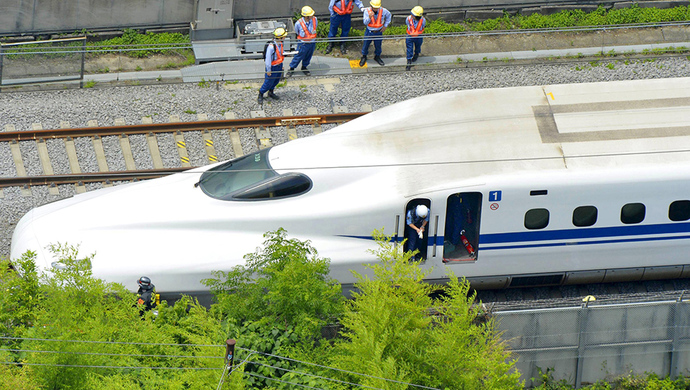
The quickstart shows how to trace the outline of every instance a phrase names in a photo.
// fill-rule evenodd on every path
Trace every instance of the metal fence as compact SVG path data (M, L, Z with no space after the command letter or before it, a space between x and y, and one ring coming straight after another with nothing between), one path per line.
M0 44L0 86L6 86L63 81L83 80L84 72L86 37L7 44Z
M539 385L533 378L539 378L539 370L553 369L554 380L564 379L577 387L605 379L627 374L653 372L661 376L675 377L690 372L690 301L683 301L681 296L677 301L668 301L632 304L589 305L585 303L580 307L496 312L499 323L499 329L504 332L503 338L518 359L517 367L528 386Z

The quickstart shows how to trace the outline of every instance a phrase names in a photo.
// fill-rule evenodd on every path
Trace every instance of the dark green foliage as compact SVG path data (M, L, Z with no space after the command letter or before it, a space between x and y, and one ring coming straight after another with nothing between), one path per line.
M517 15L513 16L506 14L499 18L485 20L480 22L469 20L461 23L453 24L440 20L428 21L425 34L455 33L469 31L490 31L524 29L549 29L573 27L596 26L665 22L674 21L685 21L690 20L690 6L684 6L666 9L650 8L642 8L634 3L630 8L616 9L608 9L601 6L591 12L585 12L581 10L566 10L550 15L544 15L536 13L528 16ZM406 28L404 24L400 25L392 25L383 33L387 35L406 35Z
M89 49L94 50L108 52L121 52L129 57L138 58L142 58L147 57L153 54L185 54L190 42L189 36L184 34L176 33L154 33L150 32L142 34L135 30L126 28L122 36L98 42L89 42L87 45ZM135 50L140 48L142 50Z
M205 280L219 303L213 308L222 312L225 317L235 319L240 325L250 321L267 321L283 327L291 326L304 336L312 336L319 333L321 327L336 317L340 313L342 305L342 297L339 283L328 276L330 260L318 257L318 253L309 243L293 239L287 239L287 232L283 229L265 234L264 248L245 256L245 265L235 267L229 272L219 271L213 274L218 278Z
M264 246L253 253L245 256L246 265L234 267L230 272L219 271L213 274L216 278L205 281L214 294L218 303L213 306L213 310L227 320L228 334L238 340L238 347L273 355L296 356L298 351L320 351L328 346L320 343L322 327L337 318L344 308L340 285L328 276L330 261L320 257L308 241L302 241L287 238L287 233L283 228L265 234ZM302 376L290 374L278 368L300 369L299 364L254 353L245 369L247 373L299 383L312 383ZM266 380L253 376L247 376L247 385L251 388L259 388L269 385L277 386L278 382ZM249 353L239 353L238 357L244 359Z
M177 389L182 388L199 389L217 386L221 373L224 349L219 347L177 346L168 344L186 344L219 345L226 339L219 321L191 298L184 298L171 307L161 304L157 318L152 311L141 317L135 304L135 294L127 291L121 285L105 282L92 276L90 264L93 256L80 257L76 248L64 245L53 245L51 250L65 268L40 276L35 271L35 254L29 252L14 264L20 272L4 275L0 282L0 289L16 291L11 298L0 300L0 314L19 309L19 316L3 322L2 336L26 338L22 340L0 339L0 348L13 350L1 355L4 362L22 362L26 365L20 369L12 366L5 370L0 370L0 383L22 377L26 389L34 385L50 389ZM187 369L155 369L176 367ZM205 356L218 357L211 360ZM17 302L25 302L18 307Z

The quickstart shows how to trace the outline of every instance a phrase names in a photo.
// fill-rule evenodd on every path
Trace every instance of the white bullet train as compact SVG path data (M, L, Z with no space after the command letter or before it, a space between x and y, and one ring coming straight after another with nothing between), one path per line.
M263 243L263 233L283 227L290 237L310 240L321 256L331 258L331 274L347 288L354 280L350 270L364 271L363 264L374 262L372 231L383 228L400 242L405 234L407 211L420 203L429 207L429 219L422 243L423 267L431 270L430 280L443 281L448 270L467 277L478 288L588 283L689 277L690 267L690 78L668 79L458 91L425 96L386 107L314 137L297 140L229 161L162 178L94 191L33 209L17 224L12 241L11 258L16 258L29 249L37 251L42 267L49 268L54 261L45 248L50 243L80 244L81 253L96 253L93 265L94 275L135 289L138 276L150 276L160 292L199 294L208 288L199 282L214 271L231 269Z

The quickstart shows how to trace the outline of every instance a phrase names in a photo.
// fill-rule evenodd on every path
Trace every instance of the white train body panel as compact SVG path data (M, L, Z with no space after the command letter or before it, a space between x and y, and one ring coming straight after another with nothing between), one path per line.
M689 276L687 254L690 247L690 221L669 219L671 203L682 218L690 198L690 78L446 92L392 105L322 134L277 146L268 151L268 161L276 176L296 174L309 179L310 187L294 196L255 200L221 200L208 195L212 185L196 187L205 171L222 166L218 164L162 178L83 194L34 209L19 222L13 237L11 258L16 258L29 249L37 251L44 268L54 261L44 249L49 243L62 242L81 245L81 253L95 252L94 275L132 287L139 276L148 275L162 292L199 292L207 288L198 282L215 270L227 270L243 261L242 257L262 244L264 232L284 227L292 238L310 239L321 255L332 259L332 275L345 284L354 282L350 270L364 271L363 264L377 260L367 250L375 247L371 234L375 228L403 236L406 206L421 201L431 208L424 267L431 270L430 279L443 279L448 271L467 276L479 287ZM456 228L461 225L473 232L472 242L477 250L476 257L449 255L458 251ZM542 217L547 209L547 225L527 228L526 217L533 212ZM622 222L623 205L634 220L642 212L642 221ZM583 207L584 222L575 227L575 208ZM451 206L467 213L459 221ZM456 193L465 203L449 203Z

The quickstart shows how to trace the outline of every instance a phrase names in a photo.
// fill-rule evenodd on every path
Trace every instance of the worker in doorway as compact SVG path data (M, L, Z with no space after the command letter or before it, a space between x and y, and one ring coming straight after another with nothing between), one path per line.
M314 10L309 6L304 6L301 11L302 17L295 25L295 31L299 40L298 47L298 52L290 63L290 68L287 74L287 77L291 77L295 69L301 61L302 65L301 70L306 76L310 76L310 72L307 68L309 65L316 46L316 31L318 23L317 19L314 15Z
M424 259L426 251L426 246L423 241L425 227L427 226L429 219L429 210L427 206L423 205L419 205L408 211L406 215L406 232L405 236L407 240L407 247L408 251L412 251L419 250L419 254L415 255L415 260Z
M156 301L155 286L151 283L151 279L145 276L143 276L138 279L137 283L139 286L137 293L138 294L137 305L139 309L142 314L146 311L148 311L155 307L157 303Z
M330 12L330 26L328 35L329 41L325 54L329 54L332 50L334 45L333 39L337 34L339 26L341 30L341 37L344 38L348 37L351 27L351 16L353 9L353 2L360 10L364 9L363 3L359 0L330 0L328 8ZM340 41L340 49L342 55L346 54L346 41Z
M362 55L359 65L361 67L365 65L367 61L367 57L370 45L373 39L375 50L375 55L374 60L381 66L385 65L381 58L382 47L382 41L380 37L382 37L383 33L390 24L392 16L390 12L381 6L381 0L370 0L370 7L365 9L363 13L363 22L366 26L365 33L365 37L363 42Z
M287 32L284 28L280 27L275 29L273 33L275 39L268 46L266 49L265 60L265 80L259 91L258 100L259 105L263 105L264 93L268 92L268 97L277 100L280 98L274 93L274 89L280 81L283 71L284 50L283 43L284 39L287 35Z
M415 6L411 11L411 13L406 20L407 29L406 46L406 56L407 60L406 71L410 70L413 62L417 60L421 51L421 46L423 42L422 34L426 25L426 20L423 16L423 8L420 6Z

